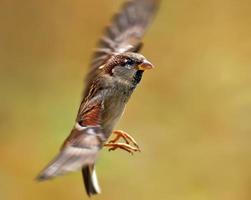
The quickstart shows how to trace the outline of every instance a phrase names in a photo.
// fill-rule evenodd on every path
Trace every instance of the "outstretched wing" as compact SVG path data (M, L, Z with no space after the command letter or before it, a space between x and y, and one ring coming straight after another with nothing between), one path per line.
M147 27L152 20L159 4L159 0L133 0L125 3L122 8L120 13L117 14L113 17L111 25L106 28L103 37L99 40L96 51L94 53L91 64L91 68L89 73L86 79L87 85L84 95L84 97L87 95L93 79L94 79L98 72L98 68L104 64L114 54L126 52L130 51L137 52L141 49L142 45L141 40L144 33Z
M98 127L82 127L77 123L68 139L57 156L48 164L42 172L38 175L37 180L41 181L53 178L57 176L66 174L66 173L75 171L80 170L83 166L92 165L94 164L97 156L97 153L102 146L104 140L102 130Z
M40 181L50 179L60 175L64 175L66 173L79 170L84 167L90 165L94 165L98 152L102 147L106 139L104 134L99 124L100 120L100 116L103 108L102 102L97 94L97 98L91 101L87 102L82 102L76 122L75 126L72 130L70 135L65 141L60 151L56 157L52 160L38 176L37 179Z

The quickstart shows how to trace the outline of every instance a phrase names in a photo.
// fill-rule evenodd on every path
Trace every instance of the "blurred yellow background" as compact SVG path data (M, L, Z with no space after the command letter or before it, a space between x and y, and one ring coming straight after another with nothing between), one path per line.
M142 152L131 156L121 151L108 153L106 149L102 151L98 163L97 169L103 193L92 199L113 200L143 199L148 200L251 200L251 20L251 7L250 0L189 0L163 0L157 17L144 39L143 54L157 66L153 71L146 73L128 105L124 116L117 127L132 134L141 146ZM81 173L74 173L48 182L38 183L33 180L36 175L58 151L59 147L72 128L81 97L83 86L83 78L87 73L90 55L103 28L118 9L123 1L119 0L57 0L53 1L43 0L36 1L28 0L0 0L0 136L0 200L24 200L87 199L82 183Z

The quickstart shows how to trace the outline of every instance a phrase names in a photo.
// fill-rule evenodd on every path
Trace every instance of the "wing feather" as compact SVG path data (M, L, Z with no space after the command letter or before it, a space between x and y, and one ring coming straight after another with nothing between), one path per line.
M98 152L102 146L105 140L104 135L101 130L99 126L88 126L84 127L77 123L69 136L56 157L46 166L42 172L38 175L37 180L41 181L53 178L57 176L66 174L66 173L75 171L79 170L83 167L89 165L94 165Z
M100 120L100 116L103 108L102 103L99 98L94 98L92 101L82 102L75 125L71 132L71 134L67 137L58 154L42 171L36 179L40 181L50 179L60 175L63 175L69 172L76 171L86 166L94 164L97 157L98 152L102 147L106 139L102 130L99 124ZM92 92L95 93L95 91Z
M148 26L152 20L154 16L159 5L160 0L133 0L125 3L122 7L121 11L113 17L110 25L106 28L102 37L98 42L97 48L94 53L92 59L91 64L91 68L88 75L86 79L87 86L84 93L84 98L87 94L93 81L99 72L98 68L106 63L106 61L110 59L112 55L129 51L136 52L140 51L142 44L141 40Z

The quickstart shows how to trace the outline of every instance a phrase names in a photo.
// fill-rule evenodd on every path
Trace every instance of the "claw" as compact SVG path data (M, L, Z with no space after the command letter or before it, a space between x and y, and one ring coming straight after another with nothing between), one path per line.
M108 150L111 151L113 151L119 148L124 150L128 152L133 155L134 152L140 152L140 150L139 146L133 137L132 137L127 133L123 131L119 130L115 130L114 132L113 130L113 134L117 135L116 136L115 138L111 140L103 146L110 147ZM116 143L121 137L125 142L126 143ZM135 147L131 146L130 143L131 142Z
M117 149L118 148L122 149L133 155L133 153L139 151L139 149L131 146L131 145L124 143L107 143L103 146L110 147L108 150L109 151L113 151Z
M121 137L125 140L125 141L128 145L131 141L135 147L136 146L139 150L139 146L134 138L127 133L123 131L119 130L115 130L114 132L113 130L113 134L116 134L119 140Z

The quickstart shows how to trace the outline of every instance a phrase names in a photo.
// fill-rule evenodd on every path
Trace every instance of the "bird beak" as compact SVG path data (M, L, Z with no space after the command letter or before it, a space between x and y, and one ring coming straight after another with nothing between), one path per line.
M138 64L138 69L140 70L144 70L142 71L152 69L154 68L153 64L146 60L144 60L139 66Z

